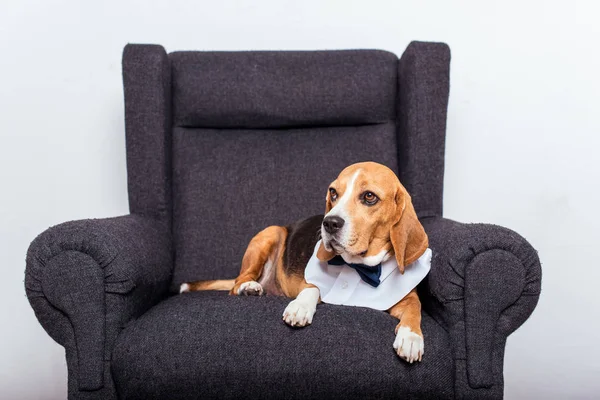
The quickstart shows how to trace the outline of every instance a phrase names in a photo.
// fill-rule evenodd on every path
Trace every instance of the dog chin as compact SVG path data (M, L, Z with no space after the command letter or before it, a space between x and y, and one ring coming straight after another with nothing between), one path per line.
M335 239L329 238L323 238L323 243L325 250L339 254L337 255L344 253L345 251L344 247L338 243Z
M326 250L331 251L338 255L343 255L351 257L363 257L366 252L355 251L342 245L334 240L332 240L327 243L326 242L324 246Z

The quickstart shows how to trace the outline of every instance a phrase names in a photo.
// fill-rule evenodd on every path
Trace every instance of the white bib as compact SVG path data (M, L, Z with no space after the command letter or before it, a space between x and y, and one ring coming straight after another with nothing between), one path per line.
M397 303L421 282L430 270L432 251L428 248L420 258L405 267L404 275L400 273L395 257L390 257L387 261L383 262L379 286L375 288L363 281L356 270L346 265L336 266L319 260L316 255L321 242L318 241L305 270L305 280L319 288L321 299L324 303L342 305L367 307L379 310L387 310Z

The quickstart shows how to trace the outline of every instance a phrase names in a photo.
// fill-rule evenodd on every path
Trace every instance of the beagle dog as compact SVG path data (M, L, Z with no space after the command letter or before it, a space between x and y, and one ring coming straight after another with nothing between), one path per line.
M352 299L333 304L359 304L360 296L376 296L379 308L400 320L395 329L396 336L393 346L398 356L409 362L420 361L423 355L424 343L421 328L421 304L415 287L423 275L400 294L401 281L410 274L404 272L429 255L427 262L431 259L427 236L415 213L410 196L393 171L383 165L372 162L362 162L345 168L327 190L325 215L318 215L287 226L271 226L258 233L250 242L244 255L239 276L234 280L199 281L181 284L180 292L203 290L229 290L232 295L262 295L266 293L293 298L283 313L285 323L293 327L303 327L311 324L319 301L327 302L341 273L356 280ZM384 273L371 277L376 268L383 268ZM345 263L347 271L340 270L339 265ZM325 298L322 291L331 289ZM328 265L335 259L339 260L333 266ZM308 268L312 268L310 280ZM330 285L323 284L328 278ZM428 263L425 274L430 270Z

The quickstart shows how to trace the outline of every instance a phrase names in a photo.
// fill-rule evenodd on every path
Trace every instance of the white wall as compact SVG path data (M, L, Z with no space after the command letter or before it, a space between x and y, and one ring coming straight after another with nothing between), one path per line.
M497 223L517 230L535 245L543 263L543 293L538 307L529 321L508 340L505 363L506 399L528 398L537 393L545 398L592 398L600 389L600 346L596 342L600 304L597 241L600 168L597 153L600 146L600 65L598 7L593 0L564 2L562 6L545 1L433 1L429 2L375 1L319 1L206 2L105 1L101 2L3 0L0 4L0 251L2 258L0 352L0 397L14 399L57 399L66 397L66 372L62 348L53 342L38 324L26 300L23 287L24 258L29 242L46 227L66 220L119 215L127 212L122 90L120 62L122 47L128 42L161 43L170 51L184 49L299 49L382 48L401 54L411 39L444 41L452 45L452 86L448 121L445 204L446 216L460 221Z

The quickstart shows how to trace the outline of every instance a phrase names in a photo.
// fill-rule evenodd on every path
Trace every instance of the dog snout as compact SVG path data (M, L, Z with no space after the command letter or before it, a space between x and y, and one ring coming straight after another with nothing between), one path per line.
M324 219L322 224L326 232L330 234L334 234L337 232L344 226L345 222L341 217L335 216L329 216L325 218Z

